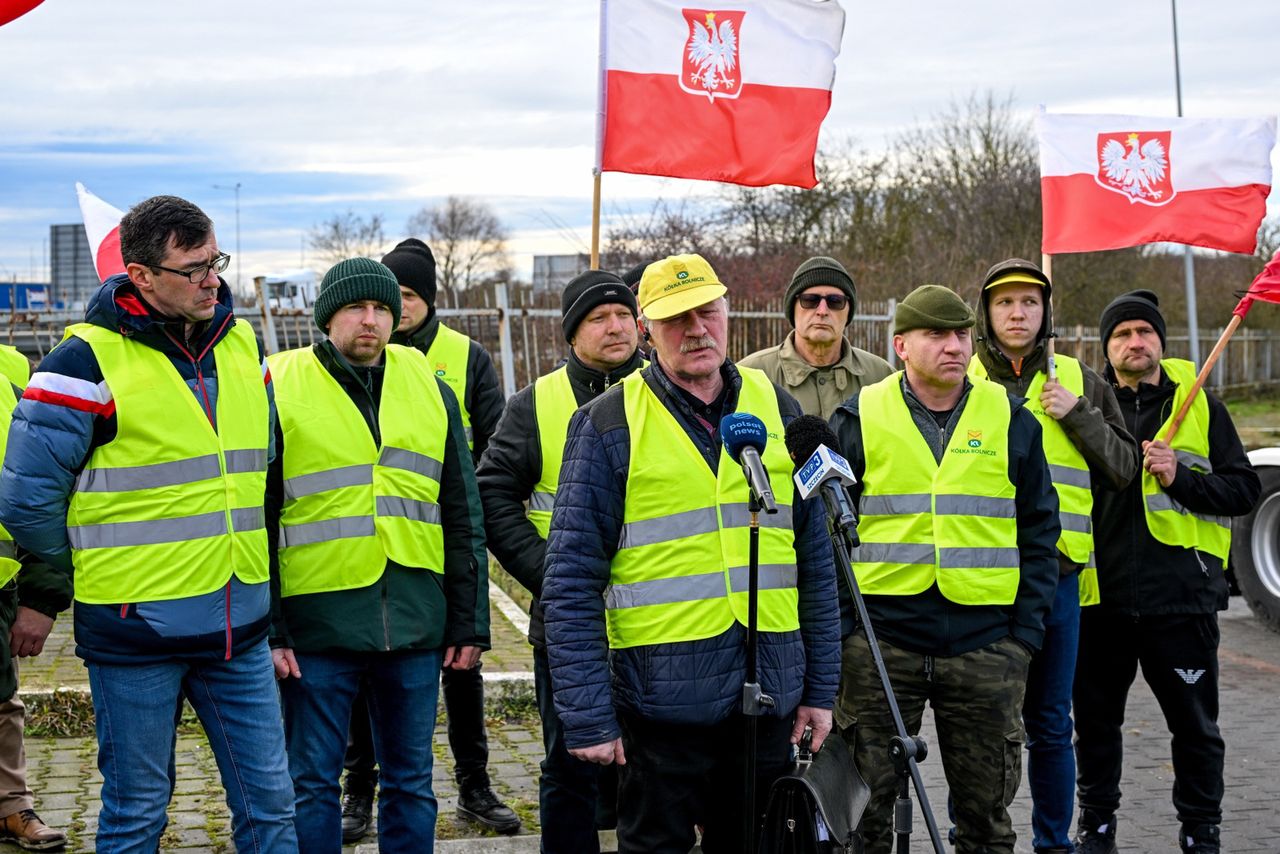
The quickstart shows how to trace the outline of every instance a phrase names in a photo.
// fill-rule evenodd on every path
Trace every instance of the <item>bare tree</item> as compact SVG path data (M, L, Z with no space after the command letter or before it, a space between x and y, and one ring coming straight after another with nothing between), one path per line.
M421 235L430 246L437 263L437 285L441 291L453 295L474 286L511 277L511 268L507 248L508 233L492 208L484 202L450 195L439 207L424 208L409 219L407 227L410 235Z
M367 220L350 210L336 215L312 228L309 238L310 244L325 265L330 266L348 258L357 257L380 257L386 242L383 231L383 218L381 214L372 214Z

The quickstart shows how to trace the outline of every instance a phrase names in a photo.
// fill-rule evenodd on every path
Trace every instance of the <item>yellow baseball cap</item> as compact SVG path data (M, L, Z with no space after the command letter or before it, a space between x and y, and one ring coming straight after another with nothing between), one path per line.
M1012 283L1022 283L1029 284L1044 288L1045 284L1045 280L1034 276L1024 272L1012 272L1002 276L996 277L984 286L984 290L990 289L1002 285Z
M722 284L707 261L698 254L681 254L667 257L646 266L639 285L638 301L641 313L649 319L660 320L671 318L720 298L727 293L727 287Z

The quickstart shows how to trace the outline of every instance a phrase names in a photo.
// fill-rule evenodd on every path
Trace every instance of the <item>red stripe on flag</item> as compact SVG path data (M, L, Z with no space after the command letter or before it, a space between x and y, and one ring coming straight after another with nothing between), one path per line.
M113 399L104 404L65 394L39 388L28 387L23 394L23 399L32 400L61 406L98 415L105 418L114 415L116 406Z
M753 186L785 184L807 188L817 186L813 160L821 123L830 108L831 92L825 89L797 88L744 84L738 99L709 98L682 91L674 75L642 74L612 70L608 72L606 119L602 160L603 170L718 181Z
M1065 176L1043 177L1041 181L1044 230L1042 251L1047 254L1108 250L1166 241L1250 254L1255 251L1259 223L1265 214L1266 199L1271 187L1257 184L1180 192L1168 204L1158 207L1130 202L1126 196L1100 187L1092 175L1078 174Z
M125 265L122 259L120 243L119 227L115 226L106 236L97 250L95 266L100 279L105 281L110 276L125 272Z

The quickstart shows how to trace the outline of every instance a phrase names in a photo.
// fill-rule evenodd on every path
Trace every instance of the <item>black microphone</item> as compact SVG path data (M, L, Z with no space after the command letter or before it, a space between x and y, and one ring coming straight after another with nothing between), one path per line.
M768 437L764 423L753 414L737 412L725 416L720 423L721 439L731 458L742 466L754 498L768 514L777 514L777 506L767 472L759 456L764 450Z
M856 479L847 461L832 449L838 445L837 437L824 420L814 415L802 415L786 426L785 441L789 454L797 467L794 477L800 497L807 498L820 488L831 524L849 535L851 545L855 547L859 544L856 513L853 508L846 487L856 483Z

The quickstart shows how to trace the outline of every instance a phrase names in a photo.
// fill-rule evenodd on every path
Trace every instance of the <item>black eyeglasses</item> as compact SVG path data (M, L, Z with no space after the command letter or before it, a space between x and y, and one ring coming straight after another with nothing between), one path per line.
M825 301L830 310L837 311L844 309L849 303L848 297L843 294L806 294L798 295L797 301L804 308L808 310L816 309L821 301Z
M207 278L211 270L215 273L221 273L228 268L231 258L229 254L221 253L212 261L187 270L178 270L153 264L148 266L155 269L186 277L192 284L199 284Z

